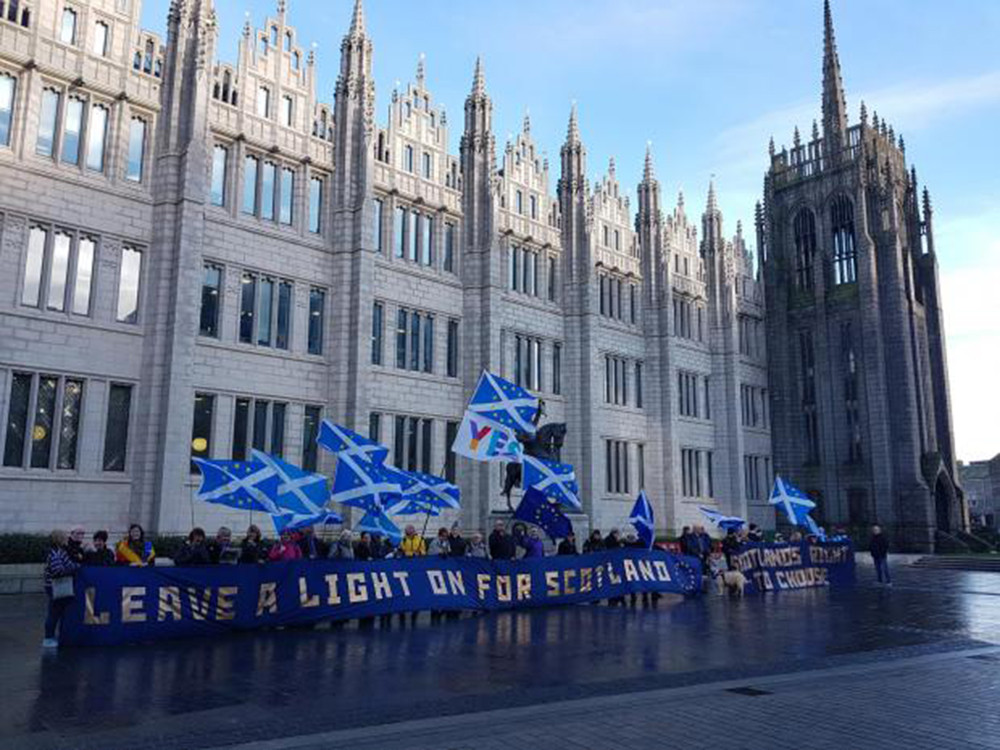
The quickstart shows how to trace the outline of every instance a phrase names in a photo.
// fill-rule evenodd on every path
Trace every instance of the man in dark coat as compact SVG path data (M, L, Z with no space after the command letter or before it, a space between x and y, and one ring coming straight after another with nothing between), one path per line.
M872 535L869 546L869 550L873 560L876 571L878 582L891 586L891 579L887 560L889 548L888 540L878 525L872 526Z
M575 535L571 530L564 539L558 544L557 555L563 556L566 555L579 555L576 545Z
M503 521L498 520L495 524L494 531L490 534L488 542L491 560L511 560L515 558L516 554L516 549L515 540L506 531L505 525Z

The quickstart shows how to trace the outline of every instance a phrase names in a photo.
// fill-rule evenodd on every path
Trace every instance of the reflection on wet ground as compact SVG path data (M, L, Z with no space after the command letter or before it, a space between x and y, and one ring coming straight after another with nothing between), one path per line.
M200 745L199 737L216 744L414 718L793 671L858 659L890 659L901 653L962 648L980 642L1000 643L1000 575L897 569L895 589L876 588L862 566L858 586L839 590L807 590L739 600L706 596L699 600L665 599L655 609L584 606L473 616L432 625L425 614L414 627L393 618L391 629L304 629L243 633L225 637L113 648L67 650L43 659L39 651L41 598L6 597L0 621L0 655L5 671L0 690L0 745L21 747L66 745L112 747L139 739L148 746L180 747Z

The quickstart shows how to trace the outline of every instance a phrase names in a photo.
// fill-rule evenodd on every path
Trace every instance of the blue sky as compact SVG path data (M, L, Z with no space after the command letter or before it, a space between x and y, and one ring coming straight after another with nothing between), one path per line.
M749 227L767 163L767 138L789 144L796 123L805 135L820 111L822 0L510 0L492 4L463 0L365 0L367 29L373 40L379 121L383 121L392 86L412 79L419 54L426 53L427 86L450 113L452 150L456 150L475 57L482 54L494 110L499 151L508 134L519 130L526 109L530 109L533 135L553 162L553 189L571 101L577 100L591 179L599 178L613 155L624 191L634 196L647 140L651 142L668 209L682 187L689 212L702 210L709 178L714 173L729 234L739 218ZM969 461L1000 453L1000 397L994 384L1000 371L1000 101L1000 2L993 0L833 0L833 11L849 109L855 122L861 98L906 137L907 156L931 191L944 300L958 457ZM317 42L318 95L331 103L339 62L339 43L348 26L354 0L289 0L289 17L302 43ZM246 11L258 27L277 5L269 0L216 0L220 28L219 57L233 61ZM143 17L146 27L163 32L168 2L146 0Z

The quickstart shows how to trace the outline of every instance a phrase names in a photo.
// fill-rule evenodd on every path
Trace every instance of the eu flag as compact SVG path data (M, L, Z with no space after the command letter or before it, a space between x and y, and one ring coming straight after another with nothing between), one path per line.
M553 541L565 538L573 531L572 523L561 511L558 503L550 501L542 491L530 486L525 493L513 517L518 520L540 527Z

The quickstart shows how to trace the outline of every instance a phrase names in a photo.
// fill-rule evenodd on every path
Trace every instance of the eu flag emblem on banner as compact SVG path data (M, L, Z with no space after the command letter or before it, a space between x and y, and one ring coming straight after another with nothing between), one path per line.
M388 449L380 444L349 429L331 422L330 420L323 420L317 442L321 446L329 451L338 455L345 455L361 458L376 464L383 464L388 454Z
M815 503L808 495L787 481L783 480L780 476L776 476L774 486L768 503L784 510L788 518L790 524L798 526L808 526L807 518L811 509L815 508Z
M538 399L521 387L489 372L484 371L468 405L467 411L515 431L533 435L537 432L534 422L539 406Z
M525 493L513 517L517 519L540 527L553 541L566 538L573 530L571 521L562 512L558 504L548 499L542 492L535 488L529 488Z
M644 490L641 490L629 518L629 522L635 527L638 537L647 549L652 549L655 536L655 525L653 511Z
M546 496L579 511L582 507L578 496L579 490L573 466L526 455L522 458L522 488L536 488Z

